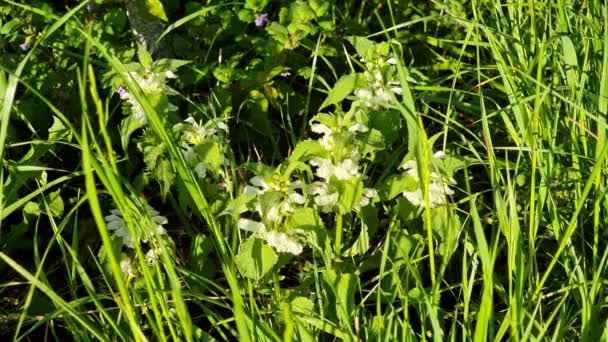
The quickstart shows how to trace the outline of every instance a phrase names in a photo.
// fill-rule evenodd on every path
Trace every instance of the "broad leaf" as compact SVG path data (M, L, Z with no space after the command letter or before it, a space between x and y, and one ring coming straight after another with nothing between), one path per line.
M278 257L274 250L262 241L254 237L249 237L242 245L236 257L236 263L239 270L244 276L253 280L258 281L271 270L278 261Z

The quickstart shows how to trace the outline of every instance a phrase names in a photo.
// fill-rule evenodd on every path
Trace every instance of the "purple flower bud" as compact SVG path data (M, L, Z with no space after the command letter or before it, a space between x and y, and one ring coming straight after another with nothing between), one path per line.
M282 77L286 78L291 76L291 72L288 70L284 70L286 71L282 71L279 75Z
M269 22L268 15L267 13L264 13L257 16L256 15L255 21L255 25L258 27L262 27L266 26Z
M19 47L20 47L22 51L28 51L30 49L31 45L29 41L30 40L26 40L25 42L19 45Z
M92 12L95 8L95 3L91 1L87 3L86 8L89 12Z
M122 98L124 98L125 95L126 97L127 91L122 85L117 88L116 93Z

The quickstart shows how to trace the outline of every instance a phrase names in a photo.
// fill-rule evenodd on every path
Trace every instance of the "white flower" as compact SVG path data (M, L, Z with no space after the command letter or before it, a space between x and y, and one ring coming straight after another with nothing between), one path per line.
M359 207L363 207L369 205L371 200L372 199L378 195L376 190L372 188L363 188L363 194L359 203Z
M330 192L327 184L323 182L317 181L309 185L307 190L313 197L315 204L321 207L321 211L327 212L331 211L334 205L337 203L339 195L337 192Z
M105 217L108 229L113 231L114 235L122 239L124 245L130 248L134 248L134 240L124 220L121 212L117 209L113 209L109 212L112 214ZM163 225L168 223L168 219L164 216L160 216L158 211L154 210L152 207L148 206L147 210L148 214L152 219L153 227L147 227L148 230L155 229L157 234L161 235L165 235L166 231L163 226ZM145 243L146 243L148 239L139 239Z
M289 234L284 232L272 231L267 231L266 226L262 223L247 219L240 219L238 224L239 228L253 233L256 237L266 241L266 243L280 253L290 253L296 255L300 254L302 252L303 248L302 244Z
M298 255L303 251L303 247L301 243L294 239L286 233L274 231L266 232L265 238L266 242L278 252L283 253L288 253Z
M122 272L126 277L128 281L136 277L136 272L133 266L133 260L127 255L123 253L119 264Z
M361 123L357 123L347 129L350 132L358 132L356 131L362 132L366 132L370 129L367 126Z
M151 267L155 265L159 257L155 250L152 248L150 248L146 254L145 257L147 264Z
M256 175L252 178L249 181L251 185L246 185L244 189L244 193L250 195L255 195L262 194L268 190L270 189L270 187L261 177Z
M203 179L205 177L206 173L206 168L203 162L199 162L195 167L194 171L200 179Z
M313 158L308 162L313 166L317 167L315 174L316 176L325 180L328 181L333 174L338 180L346 180L351 178L359 174L358 167L358 160L354 160L350 158L345 159L336 165L332 163L331 159L325 158Z
M452 177L448 181L433 171L430 175L429 188L429 204L430 208L433 208L447 204L447 197L453 195L454 191L448 186L457 184ZM416 189L403 192L404 197L414 205L420 207L425 206L423 192L420 186ZM401 167L405 169L405 175L414 178L418 183L420 181L415 160L409 160Z
M318 123L316 123L311 125L311 130L314 132L322 135L320 142L320 143L325 149L330 150L333 148L334 144L334 140L332 135L333 133L332 129L324 124Z

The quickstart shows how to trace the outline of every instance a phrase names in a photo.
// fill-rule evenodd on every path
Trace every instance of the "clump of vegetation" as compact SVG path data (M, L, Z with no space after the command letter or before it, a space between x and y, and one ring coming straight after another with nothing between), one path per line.
M605 4L589 1L551 3L547 1L502 4L495 0L450 2L291 0L287 1L247 0L241 3L154 0L4 1L0 6L0 334L7 339L145 340L344 341L441 340L603 340L607 338L604 276L608 261L605 234L607 212L608 16Z

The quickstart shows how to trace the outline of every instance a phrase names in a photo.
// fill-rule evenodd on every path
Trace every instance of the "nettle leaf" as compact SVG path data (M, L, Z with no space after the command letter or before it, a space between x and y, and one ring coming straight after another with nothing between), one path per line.
M420 207L415 206L404 197L399 197L397 201L397 206L393 207L397 212L403 221L410 222L418 218L424 209Z
M383 135L385 140L385 144L390 146L398 139L403 136L404 129L401 113L394 111L382 111L370 113L369 118L369 127L379 130Z
M70 141L72 136L71 131L65 127L61 120L54 116L52 126L48 130L49 135L48 138L49 141L60 141L58 140L66 141Z
M348 75L343 76L339 79L331 90L330 90L326 99L322 104L319 109L320 110L330 105L334 105L340 102L346 98L356 87L363 79L360 73L353 73Z
M137 53L138 59L141 65L146 69L152 67L153 63L153 58L143 45L142 45L138 43Z
M323 275L323 286L327 294L329 318L340 326L348 326L352 322L351 317L355 312L355 297L357 285L357 277L351 273L344 273L340 274L333 270L327 269Z
M316 140L307 139L299 142L296 146L289 158L289 160L304 162L316 157L323 158L328 158L328 151Z
M174 72L181 67L186 65L192 63L192 61L185 60L171 59L160 59L156 61L153 64L152 70L157 73L165 71L170 71Z
M320 253L326 263L331 262L333 255L333 250L323 222L318 212L312 208L296 208L293 212L287 219L285 223L286 230L299 230L300 234L304 235L307 244L313 247L316 251Z
M360 201L362 197L363 193L363 183L359 177L353 177L347 180L339 180L332 176L330 182L331 185L338 190L339 195L338 200L336 204L340 213L344 214L348 212L354 208Z
M250 9L256 12L260 12L261 11L268 5L269 1L270 0L246 0L245 4L245 8Z
M385 141L384 137L381 132L377 130L372 128L367 131L368 132L361 133L357 135L357 140L362 143L361 148L361 154L364 155L371 154L372 156L374 152L384 149L385 145Z
M350 36L345 39L350 42L357 52L358 55L364 58L372 54L375 46L375 42L363 37L354 36Z
M43 202L46 206L42 213L49 214L54 217L59 217L63 214L64 208L64 204L63 200L60 195L60 190L55 190L57 191L52 192L47 196L45 196L45 201Z
M274 206L282 200L284 196L283 192L272 191L268 191L259 196L259 200L260 206L265 216L271 209Z
M311 7L304 1L299 0L294 2L290 4L290 17L292 22L301 23L307 23L315 18L315 13Z
M255 281L262 279L275 265L278 261L278 256L271 247L267 245L261 240L254 237L250 237L242 244L236 258L236 263L238 268L242 275Z
M361 222L361 230L358 238L349 249L344 252L344 255L351 257L356 255L360 255L364 254L368 250L370 246L369 242L376 232L379 224L378 217L378 209L373 206L368 206L361 208L360 216Z
M409 190L413 190L419 185L413 177L404 176L400 174L390 176L381 182L377 187L378 193L381 200L386 201L392 200L394 198L399 195L404 191Z
M250 163L245 163L240 166L244 169L248 170L255 174L260 176L265 179L272 177L275 171L275 168L269 166L262 163L259 163L254 162Z
M292 213L287 219L285 223L285 227L289 230L296 229L294 230L312 231L324 228L323 222L317 211L312 208L296 208Z
M313 122L318 122L327 126L331 128L334 128L338 126L338 123L337 116L329 114L323 113L319 113L310 120L311 124Z
M312 10L313 10L317 17L320 17L326 14L330 7L330 1L324 0L309 0L309 4Z
M289 42L289 33L288 29L284 26L278 23L274 22L273 21L270 25L266 26L266 31L276 40L283 46L286 46Z
M170 161L166 159L162 159L161 162L155 170L154 174L161 187L161 194L164 200L169 191L175 179L175 172L172 165Z
M158 18L164 21L168 21L164 8L160 0L138 0L141 7L142 4L147 10L147 12L153 16Z
M126 153L128 145L130 141L130 136L137 130L145 126L144 124L133 115L130 115L123 119L120 125L120 132L122 148Z
M196 146L196 153L200 156L205 167L213 173L218 174L221 169L222 164L223 160L223 155L221 147L218 143L211 142L213 143L207 143Z

